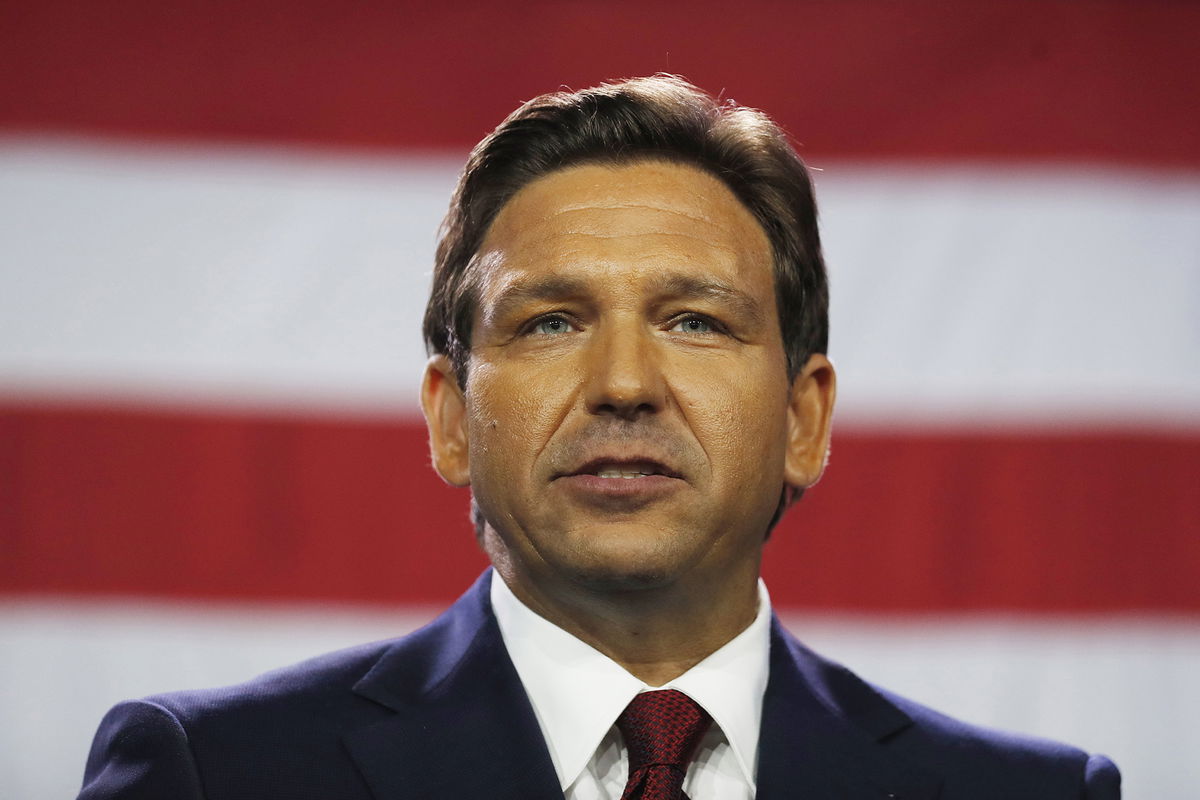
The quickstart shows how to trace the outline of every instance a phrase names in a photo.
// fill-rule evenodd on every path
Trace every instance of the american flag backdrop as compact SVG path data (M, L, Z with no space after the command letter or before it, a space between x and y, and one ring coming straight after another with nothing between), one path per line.
M0 785L3 798L65 798L77 790L90 737L105 709L127 696L232 681L339 646L406 633L449 603L486 564L467 521L467 494L443 486L431 470L415 392L425 358L418 335L437 227L468 149L518 103L543 91L665 71L775 116L814 169L833 295L831 353L840 373L830 470L773 534L764 571L774 602L799 637L871 680L972 721L1059 738L1116 758L1130 798L1193 798L1200 787L1200 367L1200 5L1181 2L700 2L416 3L41 0L0 3Z

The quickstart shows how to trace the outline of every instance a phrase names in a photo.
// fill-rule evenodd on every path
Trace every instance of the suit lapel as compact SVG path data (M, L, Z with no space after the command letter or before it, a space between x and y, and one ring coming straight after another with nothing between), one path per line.
M539 725L507 652L487 600L491 574L489 569L460 600L430 626L396 644L354 688L357 694L395 710L394 716L345 736L346 745L377 800L460 797L517 798L563 798Z
M431 625L392 646L355 688L357 695L393 710L393 716L345 735L345 744L376 800L415 800L419 798L486 797L498 800L561 800L562 792L534 713L506 650L487 599L492 575L489 569L465 595ZM764 702L759 748L757 800L797 797L806 800L936 800L941 779L892 755L884 740L912 724L906 715L851 673L804 648L773 619L769 679Z
M823 660L794 640L774 618L772 622L770 677L765 697L759 751L757 800L797 797L807 800L883 800L893 798L908 800L933 800L940 792L940 778L893 756L884 745L885 739L912 724L906 715L847 670Z

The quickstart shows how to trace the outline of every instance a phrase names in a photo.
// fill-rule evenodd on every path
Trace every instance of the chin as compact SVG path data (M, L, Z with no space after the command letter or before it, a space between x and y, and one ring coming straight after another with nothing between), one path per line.
M615 567L596 567L576 570L572 576L573 582L594 591L607 593L622 592L639 592L656 590L672 584L673 577L665 571L642 567L626 569Z
M647 591L669 586L677 580L687 560L676 548L667 547L662 543L652 543L643 541L629 547L608 547L586 553L564 565L575 583L599 591Z
M495 565L503 571L524 571L521 561L530 574L539 573L550 582L561 581L596 592L636 592L651 591L672 585L684 574L703 549L679 530L668 530L656 525L635 524L576 527L535 538L524 547L511 545L489 525L484 537L484 548Z

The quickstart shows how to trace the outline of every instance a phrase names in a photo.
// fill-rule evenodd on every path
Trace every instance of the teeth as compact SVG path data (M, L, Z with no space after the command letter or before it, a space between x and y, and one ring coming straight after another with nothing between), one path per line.
M603 478L619 478L630 479L637 478L653 474L636 470L630 470L615 468L604 468L597 472L598 477Z

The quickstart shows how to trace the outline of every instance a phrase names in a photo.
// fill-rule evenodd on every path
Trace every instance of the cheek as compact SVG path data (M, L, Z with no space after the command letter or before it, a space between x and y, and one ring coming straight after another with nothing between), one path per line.
M505 465L513 469L523 464L525 472L532 466L529 462L531 455L541 450L560 418L565 394L560 382L540 380L538 376L499 368L489 364L484 364L472 372L469 383L468 406L471 453L492 464Z
M768 485L774 486L777 471L782 480L786 434L786 389L776 381L745 377L718 382L710 380L698 383L685 392L681 391L681 406L690 426L706 453L719 481L732 480L744 486L758 476Z

